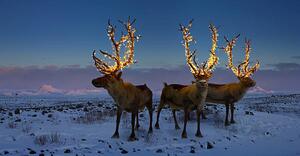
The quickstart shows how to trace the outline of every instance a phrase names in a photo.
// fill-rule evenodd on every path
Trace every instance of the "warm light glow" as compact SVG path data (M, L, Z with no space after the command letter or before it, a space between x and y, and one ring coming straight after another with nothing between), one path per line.
M108 26L107 31L109 39L112 43L112 48L114 52L114 55L110 54L107 52L100 50L100 53L105 57L110 59L114 61L114 65L110 65L102 60L103 59L100 59L95 56L96 52L95 50L93 53L93 58L95 62L95 65L99 72L103 73L104 74L110 74L115 73L120 70L130 65L135 63L134 58L134 52L135 40L139 41L137 40L141 37L134 34L137 31L132 26L135 21L134 19L131 23L129 18L127 22L122 22L122 23L125 27L127 33L125 36L123 33L119 41L115 41L115 26L111 25L109 20L108 22ZM126 47L123 58L121 58L120 53L121 47L122 45Z
M226 53L228 56L228 68L230 68L236 76L241 78L244 77L249 77L256 71L257 71L260 66L259 61L253 66L251 68L247 67L249 66L250 54L251 50L250 41L246 39L245 42L245 56L244 61L240 64L237 67L233 65L232 56L232 50L239 36L239 35L237 36L231 40L230 41L225 37L227 44L225 48L223 48Z
M219 58L217 56L215 52L217 48L217 39L218 37L217 28L211 24L210 23L209 29L211 30L212 34L212 44L210 52L210 56L208 60L200 65L196 62L196 54L195 56L196 51L193 51L191 54L190 47L190 42L195 42L195 41L190 33L190 30L192 26L192 21L190 21L188 26L186 27L182 25L180 25L180 30L182 31L183 35L183 46L185 47L185 51L186 59L187 63L190 68L190 70L196 79L197 78L203 78L203 77L207 79L211 77L212 76L212 72L215 67L218 63Z

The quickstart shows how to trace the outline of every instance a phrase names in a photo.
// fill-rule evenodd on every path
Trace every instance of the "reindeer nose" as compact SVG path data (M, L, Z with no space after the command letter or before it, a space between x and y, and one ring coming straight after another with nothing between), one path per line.
M96 83L96 80L94 80L96 79L92 80L92 83L95 87Z

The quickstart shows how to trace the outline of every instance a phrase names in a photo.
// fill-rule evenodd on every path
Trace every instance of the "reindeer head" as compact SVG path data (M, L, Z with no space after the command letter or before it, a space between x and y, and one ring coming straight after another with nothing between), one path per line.
M121 78L122 72L118 72L128 66L135 63L134 58L133 60L134 54L134 47L136 38L138 40L139 36L135 36L135 34L136 30L131 26L134 24L135 20L131 22L129 17L127 22L124 22L120 21L124 26L127 32L125 36L122 32L122 35L119 41L116 41L115 37L115 33L116 27L110 24L110 21L108 21L108 26L107 31L109 39L112 43L113 54L100 50L100 53L105 56L105 57L114 61L114 65L110 65L103 60L94 56L96 55L96 51L94 49L93 55L93 59L95 63L95 65L97 69L100 73L104 74L104 76L92 80L92 84L96 87L102 87L106 88L110 86L111 84L115 84L119 82L121 83L123 82ZM121 47L122 45L126 45L126 50L124 53L124 55L122 59L120 55Z
M101 77L99 77L95 79L92 80L92 83L95 87L100 88L108 88L110 84L122 83L123 82L121 78L122 72L117 73L119 74L107 74Z
M250 44L250 40L245 39L245 57L244 61L237 66L237 67L233 65L232 56L232 50L235 45L237 40L240 35L235 36L232 40L228 40L225 36L224 38L227 43L226 47L223 47L224 50L228 56L228 65L227 65L237 77L240 81L241 83L247 87L252 87L256 85L256 83L251 77L252 74L256 71L257 71L260 66L259 61L257 61L257 63L251 67L249 69L249 63L251 48Z
M210 24L209 28L212 34L212 45L210 51L210 55L209 59L200 65L197 63L195 54L197 50L194 50L191 54L190 47L190 42L194 42L195 41L190 33L190 30L192 26L192 19L187 26L180 25L180 29L183 35L183 46L185 47L185 51L186 61L190 69L190 70L194 77L196 81L195 80L196 85L200 87L207 86L208 84L208 80L211 78L213 70L218 63L219 58L217 56L215 52L217 47L217 38L218 36L217 29L214 25Z

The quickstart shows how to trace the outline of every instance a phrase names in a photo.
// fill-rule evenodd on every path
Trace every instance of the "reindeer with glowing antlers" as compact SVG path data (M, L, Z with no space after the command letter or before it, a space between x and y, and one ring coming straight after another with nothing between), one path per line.
M115 27L108 22L108 29L107 27L108 36L113 45L114 55L104 51L100 50L100 53L106 57L114 61L114 65L110 65L99 58L95 57L96 51L93 52L93 58L95 62L95 65L99 72L105 75L95 79L91 83L96 87L103 88L107 90L112 97L116 103L117 107L117 113L116 128L115 132L111 138L119 138L119 125L121 116L123 111L132 112L132 118L131 122L132 128L132 132L129 138L129 141L133 141L136 140L134 129L135 127L135 117L136 119L136 127L139 128L138 119L138 110L144 110L145 106L146 106L149 112L150 120L150 124L148 133L152 133L152 93L150 89L145 85L147 84L136 86L128 82L124 82L121 77L122 73L119 71L130 65L135 63L134 58L134 52L135 40L139 39L135 34L136 30L132 26L135 21L134 19L132 23L129 18L127 22L122 22L126 29L127 33L125 36L123 33L119 41L116 41L115 36ZM126 44L126 51L122 59L120 55L121 46Z
M202 113L206 98L208 89L208 85L207 81L211 78L213 69L218 62L218 58L215 53L217 46L217 36L218 38L217 29L211 24L209 27L212 33L212 46L210 52L210 56L207 62L200 65L196 62L196 58L195 51L191 52L190 49L190 42L193 42L194 40L190 33L190 31L192 24L192 20L187 27L180 25L180 29L183 35L183 38L185 50L186 60L191 72L196 80L191 85L187 85L173 84L167 85L166 82L161 95L160 103L158 107L157 120L155 126L157 128L159 128L159 116L162 109L166 104L170 106L173 111L174 118L177 124L175 114L175 110L184 110L185 115L184 120L184 128L182 134L182 138L186 138L187 136L186 132L186 128L189 112L195 109L197 110L197 128L196 137L202 137L200 130L200 114Z
M225 40L227 43L226 47L220 48L225 51L228 56L228 68L230 68L240 81L237 83L222 84L218 84L208 83L208 91L206 99L206 102L210 103L225 104L226 108L225 127L229 125L228 117L229 111L229 107L231 112L231 119L230 123L235 123L234 116L234 103L240 100L245 94L249 88L255 86L255 81L250 77L254 72L258 70L259 66L260 66L258 61L253 67L249 68L250 51L251 51L250 41L245 39L245 58L243 62L236 67L232 64L232 50L236 42L239 35L238 35L233 39L229 41L225 36ZM176 118L175 109L173 109L173 115L176 129L180 129ZM183 85L173 85L179 88L185 87ZM204 114L202 113L203 118L205 118ZM158 125L158 122L155 124Z
M260 65L258 61L255 65L249 68L249 61L251 48L250 43L250 41L246 39L245 42L245 57L244 61L240 64L239 63L238 67L234 66L232 60L232 50L235 45L239 35L238 35L231 40L229 40L225 37L224 37L227 44L226 46L222 48L226 53L228 57L228 66L236 76L239 80L239 82L237 83L221 84L209 84L208 88L208 92L206 100L206 102L225 104L226 108L225 126L229 126L228 116L229 112L229 108L230 108L231 114L231 119L230 123L235 123L234 116L234 103L235 103L241 99L245 94L249 88L253 87L257 84L256 83L250 76L256 71L257 71Z

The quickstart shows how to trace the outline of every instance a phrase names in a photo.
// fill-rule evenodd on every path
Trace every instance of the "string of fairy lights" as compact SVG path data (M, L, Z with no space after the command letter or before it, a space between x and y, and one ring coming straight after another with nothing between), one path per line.
M250 40L245 39L245 56L244 61L240 64L237 67L233 65L232 52L233 48L236 44L237 38L238 40L239 35L238 35L231 40L230 41L225 37L227 44L225 48L223 48L226 53L228 56L228 62L229 62L227 66L231 69L236 76L241 78L244 77L249 77L256 71L257 71L260 66L260 64L258 60L253 66L249 68L250 53L252 49L250 45Z
M115 26L111 25L109 20L108 24L107 33L109 39L112 43L113 54L110 54L107 52L100 50L100 52L104 57L114 61L114 65L108 65L112 63L111 62L107 63L103 60L95 56L96 55L96 51L93 52L93 58L95 62L95 65L98 71L104 74L109 74L114 73L122 69L131 65L137 62L134 59L134 51L135 41L138 41L140 38L140 36L135 36L136 29L132 26L135 21L134 19L131 23L129 18L128 20L129 21L125 22L120 21L125 27L127 33L125 36L122 32L122 34L119 41L115 41L115 30L116 30ZM126 51L124 53L123 57L121 58L120 52L121 50L121 46L125 46L126 47Z
M212 72L215 67L218 63L219 58L217 56L215 52L217 48L217 41L218 36L217 29L214 25L210 24L209 27L210 31L211 29L212 37L212 45L210 51L210 55L207 61L201 64L203 65L199 66L196 60L196 54L195 56L196 50L194 50L191 54L190 47L190 42L195 42L195 41L190 32L191 26L192 28L192 21L193 23L192 19L187 26L180 25L180 30L182 31L183 37L183 45L185 49L186 60L188 65L190 68L190 70L194 76L195 77L197 78L202 77L209 78L212 76Z
M135 20L131 22L129 17L127 22L120 21L124 26L126 30L127 34L126 35L122 34L119 40L120 41L116 41L115 36L116 27L114 26L108 20L107 34L109 39L112 43L113 54L100 50L100 52L105 58L109 58L110 61L107 63L103 60L97 57L96 56L96 49L93 53L93 58L95 62L95 65L98 71L104 74L111 74L123 69L135 63L134 56L134 50L135 42L140 39L140 35L135 36L136 29L132 25L134 24ZM196 60L196 49L191 53L190 46L191 42L197 43L196 42L190 32L192 25L193 20L191 20L187 26L180 25L180 29L183 35L183 44L185 51L186 60L191 72L195 78L203 78L209 79L212 75L212 73L218 63L219 58L216 54L217 45L218 39L218 31L216 27L212 24L208 25L212 35L211 34L212 43L208 60L199 65ZM227 42L226 46L222 48L228 56L228 63L227 67L230 68L237 77L250 77L260 66L259 61L256 62L256 64L249 68L250 53L252 49L250 45L250 40L245 39L245 57L243 62L237 66L237 67L233 65L232 52L233 48L236 44L237 40L240 34L229 41L225 36L225 41ZM121 48L123 45L126 49L122 58L120 54ZM112 60L114 61L113 65L110 65Z

